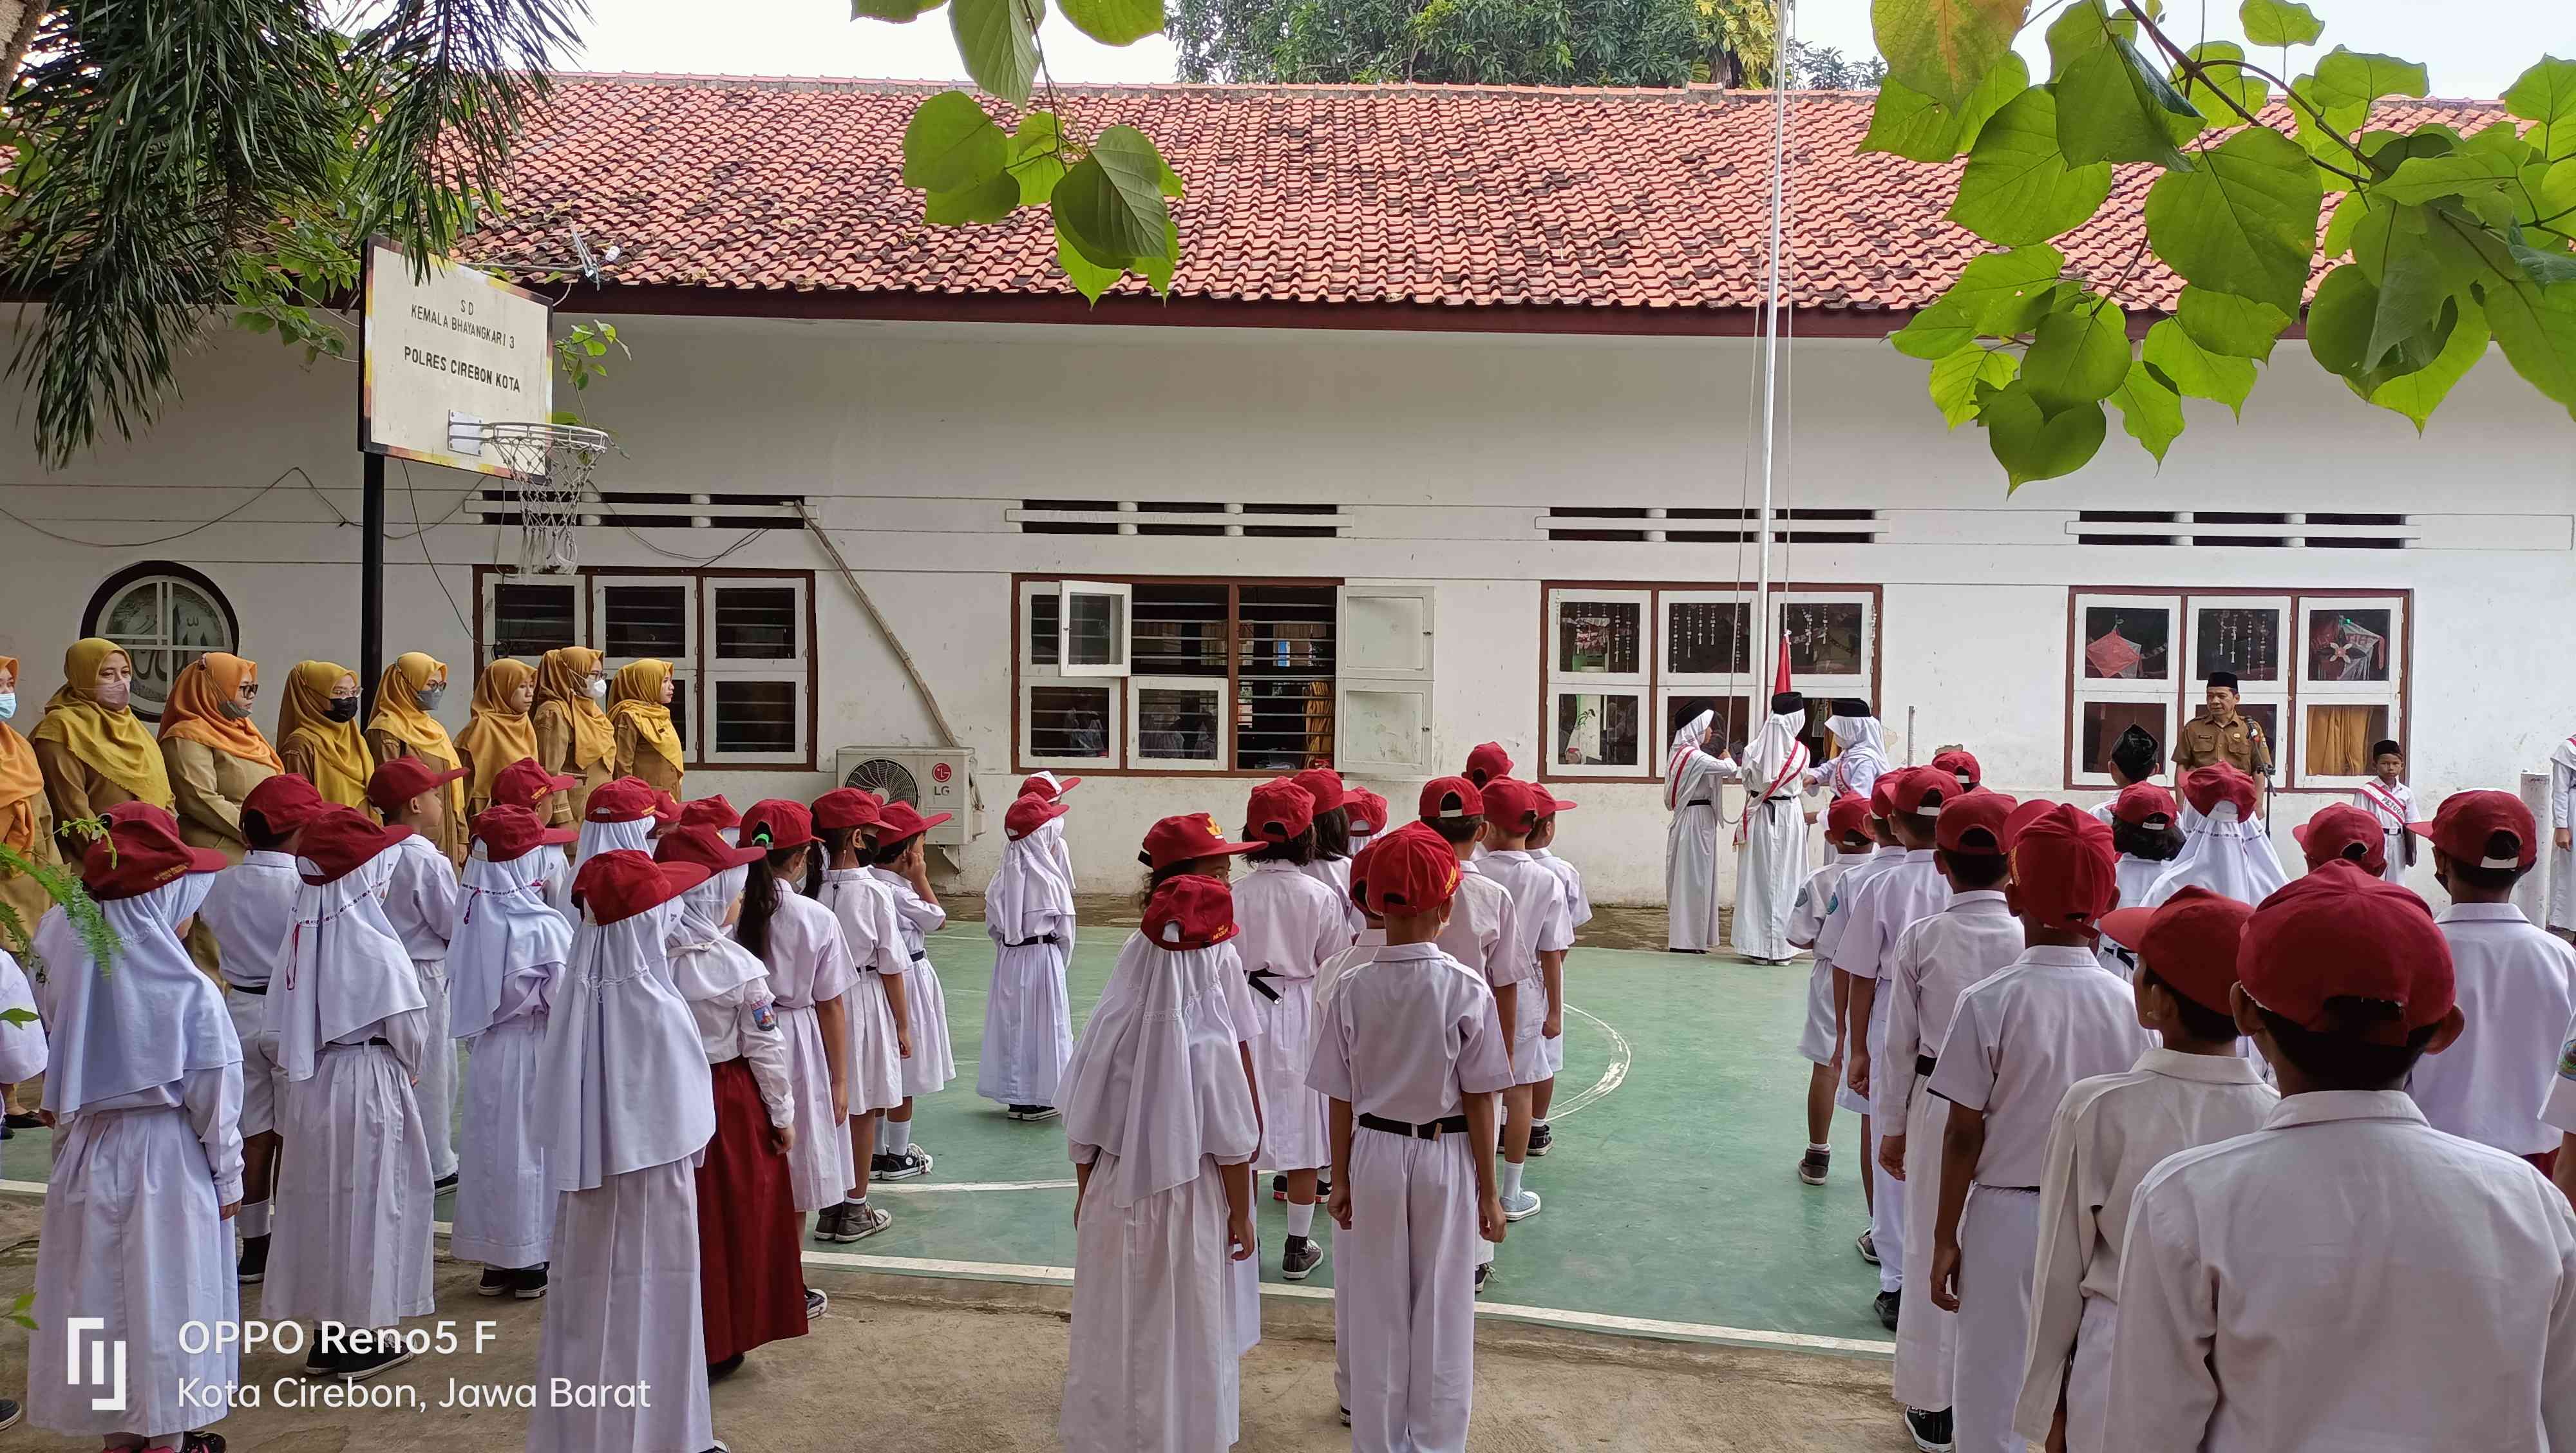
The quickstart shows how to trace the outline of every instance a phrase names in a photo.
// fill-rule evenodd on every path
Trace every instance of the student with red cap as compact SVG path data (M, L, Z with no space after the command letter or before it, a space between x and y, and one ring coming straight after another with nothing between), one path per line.
M1055 1117L1072 1041L1067 971L1076 930L1076 906L1063 835L1067 801L1027 794L1012 803L1004 815L1005 847L985 896L987 932L995 947L995 963L987 999L977 1078L977 1094L1002 1105L1008 1118L1027 1123Z
M1520 946L1515 954L1536 962L1538 979L1519 998L1510 1059L1515 1083L1506 1094L1507 1122L1503 1135L1502 1208L1507 1220L1524 1220L1543 1209L1539 1194L1522 1186L1525 1157L1532 1151L1537 1087L1553 1078L1562 1063L1563 961L1573 942L1570 904L1562 880L1528 854L1527 835L1553 808L1554 797L1535 785L1498 776L1481 788L1487 853L1474 864L1483 875L1501 884L1510 895Z
M864 837L882 818L883 800L862 789L843 787L825 793L811 805L819 844L807 854L803 892L833 913L853 969L838 1012L847 1025L843 1078L848 1117L844 1127L849 1184L839 1204L821 1209L813 1228L816 1240L847 1243L876 1234L890 1224L891 1214L870 1204L869 1183L883 1170L891 1180L916 1178L931 1167L927 1153L909 1152L889 1166L879 1158L880 1116L904 1103L903 1064L913 1051L905 1005L905 978L910 963L892 889L867 867L874 854Z
M1253 1068L1262 1106L1263 1162L1281 1176L1273 1191L1288 1202L1288 1233L1282 1251L1282 1276L1291 1282L1307 1279L1323 1257L1313 1233L1319 1171L1330 1163L1324 1097L1305 1085L1315 1046L1314 978L1324 961L1350 945L1349 905L1322 881L1307 875L1316 845L1314 799L1296 780L1281 777L1253 788L1245 812L1243 839L1262 844L1246 857L1252 871L1233 886L1234 917L1240 933L1235 941L1261 1024Z
M1969 987L2012 965L2024 949L2023 932L2001 888L2008 871L2004 829L2017 802L1999 793L1976 790L1946 803L1936 820L1934 866L1948 890L1943 907L1900 931L1887 956L1885 1039L1873 1057L1872 1120L1881 1130L1876 1150L1879 1168L1898 1183L1889 1189L1906 1202L1900 1224L1908 1241L1901 1261L1909 1282L1900 1290L1893 1391L1919 1444L1950 1443L1955 1318L1928 1296L1932 1233L1940 1190L1941 1130L1947 1106L1923 1087L1941 1052L1959 1000Z
M850 1102L848 1002L856 972L834 912L801 892L817 842L806 806L772 798L752 805L738 829L737 847L763 847L765 858L750 867L734 932L735 941L765 964L790 1063L795 1132L789 1151L793 1204L800 1214L839 1208L853 1180L843 1128Z
M2120 1259L2136 1187L2167 1156L2258 1130L2279 1097L2242 1052L2231 1005L2244 924L2251 908L2197 886L2184 890L2158 909L2123 908L2103 918L2103 936L2122 940L2138 957L2132 992L2138 1021L2162 1042L2144 1051L2131 1071L2077 1081L2062 1101L2051 1124L2041 1184L2038 1252L2032 1298L2032 1333L2013 1425L2024 1438L2072 1453L2098 1453L2110 1446L2107 1406L2110 1355L2117 1326Z
M1473 1287L1478 1242L1503 1240L1506 1214L1494 1173L1495 1095L1514 1081L1491 992L1476 974L1441 953L1435 942L1463 869L1444 845L1425 834L1397 834L1373 852L1364 890L1386 929L1387 945L1343 983L1319 1032L1306 1084L1331 1097L1332 1209L1342 1244L1337 1280L1337 1342L1348 1342L1346 1398L1355 1449L1464 1453L1473 1389Z
M2255 906L2286 881L2275 852L2255 809L2260 790L2254 778L2225 762L2191 770L2183 779L2183 794L2193 812L2184 821L2185 843L2137 906L2157 907L2184 887L2196 884Z
M1574 932L1594 916L1577 866L1552 854L1547 847L1554 839L1559 814L1579 804L1553 795L1548 788L1527 783L1538 815L1527 834L1527 851L1531 860L1555 875L1564 887L1568 949L1570 953ZM1529 1154L1543 1157L1553 1148L1549 1116L1556 1076L1563 1064L1562 1034L1542 1047L1549 1060L1549 1075L1532 1088Z
M944 926L948 918L928 879L925 851L926 833L953 816L943 812L926 818L907 802L887 802L868 838L875 858L871 871L892 893L909 964L904 973L903 1005L911 1050L902 1062L903 1102L886 1112L880 1124L876 1174L899 1179L916 1156L922 1171L929 1169L929 1156L910 1140L915 1104L920 1096L937 1093L956 1077L943 985L926 949L926 937Z
M1843 936L1850 929L1854 911L1874 880L1902 863L1907 855L1890 822L1897 774L1889 771L1876 778L1868 799L1869 836L1879 846L1871 856L1853 865L1836 884L1813 947L1820 971L1828 974L1833 987L1836 1038L1835 1043L1836 1105L1859 1116L1860 1176L1865 1204L1873 1219L1863 1227L1854 1244L1864 1261L1885 1271L1876 1247L1876 1196L1884 1173L1875 1169L1874 1131L1867 1098L1852 1090L1846 1072L1855 1043L1864 1043L1870 1033L1884 1034L1884 1003L1873 998L1874 1014L1855 1019L1850 1011L1853 977L1834 963ZM1809 1157L1800 1161L1799 1177L1807 1184L1824 1184L1827 1161L1815 1154L1812 1140Z
M1077 1044L1063 1107L1069 1150L1077 1172L1075 1280L1060 1435L1069 1453L1202 1453L1231 1446L1239 1437L1239 1357L1258 1333L1257 1305L1246 1305L1241 1272L1258 1253L1251 1165L1261 1140L1247 1041L1257 1038L1226 882L1230 857L1260 846L1225 839L1212 817L1164 818L1147 834L1142 857L1152 872L1140 928L1129 936Z
M676 827L704 827L731 834L740 825L741 815L722 793L684 803Z
M1797 1051L1812 1067L1807 1103L1808 1145L1798 1171L1802 1182L1823 1185L1830 1165L1830 1134L1841 1060L1834 975L1829 959L1818 953L1811 967L1807 1013ZM1826 810L1827 861L1810 875L1794 903L1787 933L1792 947L1814 950L1839 884L1852 869L1870 858L1877 847L1869 831L1869 802L1863 795L1836 798Z
M1531 833L1529 850L1533 858L1545 865L1564 882L1568 897L1572 926L1579 929L1594 917L1580 868L1570 860L1554 853L1552 845L1556 838L1559 812L1577 805L1563 799L1554 799L1552 807L1539 821Z
M1025 776L1014 797L1036 795L1045 800L1054 801L1079 786L1084 779L1078 776L1059 776L1051 771L1039 771Z
M2067 1090L2078 1080L2127 1069L2147 1046L2129 985L2101 970L2093 949L2101 917L2116 905L2116 867L2110 832L2081 808L2033 801L2015 810L2002 833L2011 860L2007 902L2022 926L2026 946L2010 966L1964 990L1926 1088L1949 1104L1941 1133L1940 1187L1927 1288L1934 1305L1957 1313L1952 1385L1954 1442L1961 1453L2024 1453L2012 1423L2023 1379L2048 1128Z
M2375 816L2349 804L2332 804L2320 810L2307 822L2292 829L2294 838L2301 848L2307 869L2311 871L2337 859L2346 859L2379 876L2386 877L2385 837Z
M1543 998L1544 988L1533 943L1521 934L1517 908L1508 889L1482 871L1484 807L1481 791L1463 777L1442 777L1426 783L1417 796L1418 819L1400 831L1427 834L1441 841L1461 864L1461 880L1452 899L1448 921L1436 940L1442 951L1479 974L1493 993L1501 1023L1516 1030L1524 1001ZM1477 1287L1480 1292L1490 1276L1494 1255L1493 1243L1479 1241ZM1355 857L1353 903L1366 917L1368 910L1356 888L1360 861ZM1383 944L1382 927L1363 930L1361 941ZM1520 1097L1506 1093L1506 1117Z
M2165 1158L2137 1188L2121 1253L2107 1415L2111 1448L2257 1453L2360 1448L2518 1450L2576 1447L2576 1215L2547 1179L2518 1157L2432 1129L2403 1087L2420 1056L2446 1048L2463 1034L2448 946L2424 901L2353 866L2333 862L2273 893L2248 919L2230 999L2236 1024L2272 1066L2282 1097L2256 1132Z
M1499 743L1490 741L1477 746L1470 751L1461 775L1471 784L1481 788L1493 779L1509 776L1513 768L1513 760Z
M1360 787L1348 787L1345 808L1349 823L1349 848L1353 860L1364 847L1387 829L1390 809L1387 799L1372 790Z
M223 1439L190 1431L222 1416L238 1378L238 1348L212 1332L239 1321L228 1224L242 1199L241 1051L218 990L184 949L185 932L227 860L220 850L188 847L174 818L160 808L136 804L110 819L107 836L88 845L80 877L118 944L112 964L99 964L67 914L49 913L36 932L35 956L45 966L44 1017L53 1038L42 1098L56 1137L36 1256L34 1309L44 1331L28 1338L29 1411L40 1427L103 1439L105 1448L221 1449ZM115 1398L81 1376L82 1318L116 1354Z
M418 1099L428 1138L433 1179L440 1190L455 1185L457 1164L454 1142L457 1073L454 1046L445 1039L450 1015L450 980L445 963L460 904L458 867L444 843L463 848L462 834L448 834L444 817L451 807L449 784L469 775L464 768L441 772L420 755L387 758L371 777L367 793L387 825L411 827L412 833L395 844L389 878L377 885L377 895L412 961L438 1042L430 1047L418 1072Z
M1301 771L1288 779L1307 792L1314 802L1314 847L1312 857L1300 871L1326 885L1345 916L1346 937L1342 946L1347 946L1363 925L1363 917L1349 904L1350 834L1347 803L1348 790L1337 772L1327 766Z
M2563 1038L2576 1009L2576 950L2530 923L2511 901L2515 886L2537 861L2538 835L2530 810L2513 794L2492 790L2455 793L2444 800L2433 821L2412 826L2432 844L2436 880L2451 899L2437 919L2454 967L2454 997L2468 1029L2457 1043L2420 1060L2407 1087L2432 1127L2528 1158L2546 1173L2553 1171L2562 1131L2542 1117Z
M1963 792L1973 792L1982 787L1982 768L1977 758L1963 746L1947 746L1936 751L1931 764L1933 770L1949 775Z
M2148 892L2182 848L2184 838L2178 805L2171 793L2152 783L2135 783L2123 789L2117 797L2094 815L2111 829L2113 845L2118 855L2116 874L2121 903L2130 907L2144 906ZM2127 979L2133 973L2134 959L2126 948L2106 936L2097 944L2097 956L2105 967Z

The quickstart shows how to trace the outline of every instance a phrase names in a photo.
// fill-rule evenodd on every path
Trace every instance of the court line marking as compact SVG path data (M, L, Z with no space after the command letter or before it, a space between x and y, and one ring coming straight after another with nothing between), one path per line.
M1568 1117L1613 1092L1623 1084L1633 1061L1633 1048L1624 1035L1613 1026L1596 1016L1569 1003L1565 1007L1566 1012L1584 1019L1609 1036L1612 1046L1611 1059L1599 1080L1560 1106L1551 1106L1550 1123Z

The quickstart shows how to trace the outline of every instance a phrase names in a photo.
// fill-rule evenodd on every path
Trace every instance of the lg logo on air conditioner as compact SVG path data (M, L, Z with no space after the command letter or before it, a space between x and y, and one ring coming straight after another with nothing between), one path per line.
M66 1375L70 1386L106 1388L106 1394L92 1398L90 1405L92 1411L124 1411L126 1403L127 1346L125 1340L104 1338L105 1318L73 1317L66 1319ZM85 1340L89 1348L85 1374L82 1353Z

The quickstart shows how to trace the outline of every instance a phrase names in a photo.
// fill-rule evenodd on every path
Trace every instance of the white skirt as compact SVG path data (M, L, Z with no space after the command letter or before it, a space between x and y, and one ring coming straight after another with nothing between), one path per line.
M896 1025L882 976L864 969L855 975L853 987L842 998L849 1027L845 1068L849 1113L854 1116L896 1107L904 1100L903 1061Z
M433 1180L443 1179L458 1172L454 1130L457 1106L457 1046L448 1036L451 1021L450 980L443 961L414 961L415 970L426 1001L429 1031L415 1095L423 1123Z
M382 1328L435 1311L432 1284L434 1195L427 1142L409 1078L386 1045L336 1044L324 1048L313 1077L289 1084L278 1127L288 1145L275 1194L272 1251L262 1292L261 1316L269 1320L335 1321L352 1328Z
M1807 873L1807 824L1801 804L1796 797L1780 797L1746 807L1748 823L1737 861L1737 894L1730 943L1739 953L1749 958L1784 961L1796 953L1785 934L1799 888Z
M558 1213L537 1365L536 1402L527 1440L530 1453L703 1453L715 1444L705 1362L695 1172L691 1159L605 1177L598 1188L564 1194ZM598 1390L597 1406L558 1406L552 1392L559 1380L579 1394Z
M1068 949L1064 943L1039 942L1015 946L998 946L985 1016L976 1091L982 1097L1004 1105L1055 1106L1072 1052L1069 998L1066 981Z
M544 1015L520 1015L493 1026L470 1043L463 1081L464 1123L449 1254L459 1259L502 1268L529 1268L546 1262L552 1237L557 1194L549 1184L544 1154L536 1133L536 1091L546 1029Z
M1678 950L1704 950L1714 945L1717 904L1715 895L1718 822L1713 805L1685 805L1676 811L1668 829L1667 860L1668 947Z
M228 988L223 996L242 1050L243 1096L240 1131L245 1138L273 1132L286 1082L282 1065L277 1062L277 1036L268 1024L269 996Z
M1121 1209L1103 1194L1083 1204L1078 1229L1069 1359L1059 1430L1067 1453L1210 1453L1234 1445L1239 1435L1239 1314L1227 1239L1227 1205L1221 1170L1205 1159L1197 1178ZM1091 1183L1105 1186L1112 1181L1117 1158L1103 1153L1094 1167Z
M1252 1053L1263 1111L1263 1145L1259 1164L1272 1170L1304 1170L1330 1166L1331 1156L1328 1126L1329 1099L1306 1085L1316 1033L1313 979L1274 978L1265 980L1280 996L1275 1002L1255 991L1252 998L1263 1025L1261 1036L1253 1042Z
M937 1093L957 1077L943 988L939 976L928 958L913 959L904 975L908 1025L913 1043L913 1055L902 1062L903 1089L907 1097Z
M180 1328L192 1323L206 1329L238 1318L231 1226L222 1218L206 1155L184 1111L173 1107L76 1116L63 1123L44 1208L36 1271L35 1331L29 1334L28 1412L36 1424L67 1435L165 1434L202 1429L224 1416L222 1392L238 1380L236 1347L208 1336L206 1350L192 1355L181 1350ZM69 1318L101 1317L104 1327L78 1336L83 1348L110 1346L125 1378L123 1410L92 1410L105 1389L71 1382Z
M795 1137L788 1156L794 1207L800 1214L839 1203L854 1181L846 1129L835 1121L825 1047L814 1008L777 1006L777 1013L787 1052Z

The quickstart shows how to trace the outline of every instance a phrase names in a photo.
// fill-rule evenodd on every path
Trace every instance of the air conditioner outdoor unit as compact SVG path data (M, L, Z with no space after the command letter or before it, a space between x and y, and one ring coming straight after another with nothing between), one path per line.
M971 750L883 746L843 746L836 753L836 774L842 785L865 789L888 800L908 802L927 817L947 812L953 817L928 831L927 843L936 847L960 847L970 842L980 828L971 807Z

